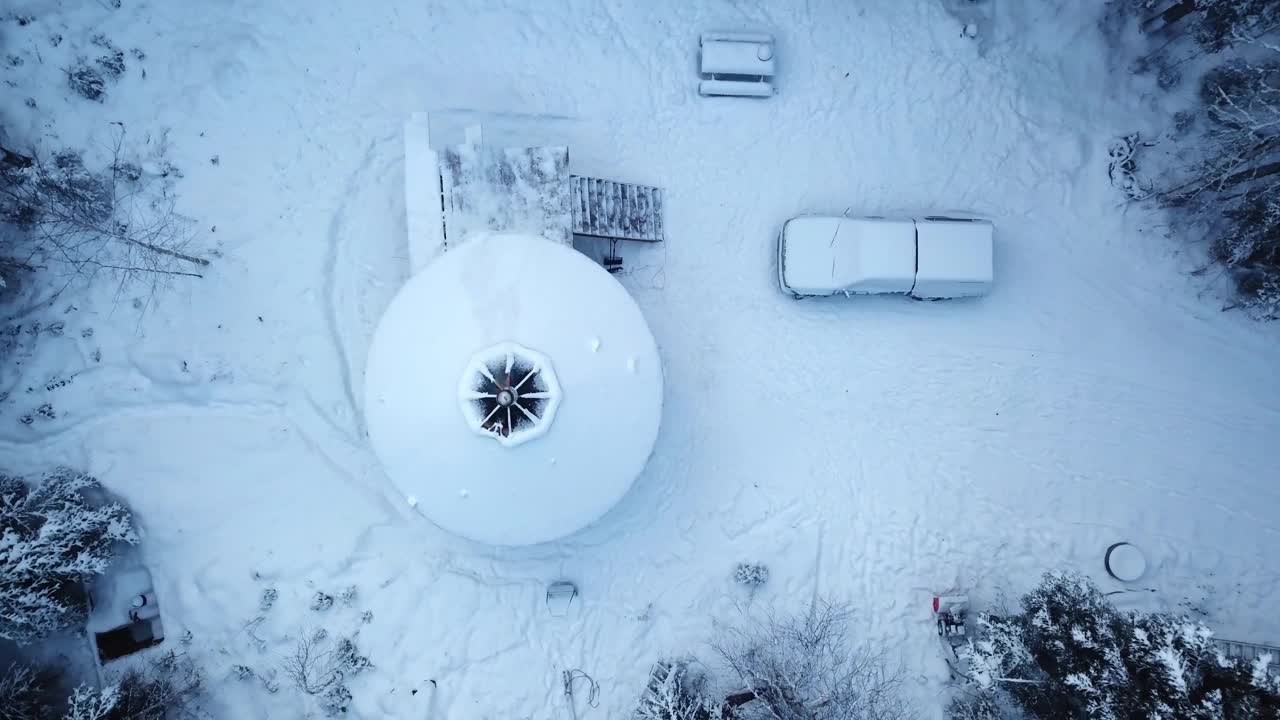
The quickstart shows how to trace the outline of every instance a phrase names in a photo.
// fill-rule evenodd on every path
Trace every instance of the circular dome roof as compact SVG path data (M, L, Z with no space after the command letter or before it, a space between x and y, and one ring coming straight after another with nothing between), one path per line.
M475 237L440 256L407 282L386 310L373 339L366 371L365 409L371 442L389 476L426 517L449 531L478 541L506 545L534 544L570 534L600 517L625 494L651 454L661 416L662 374L654 339L635 301L612 276L579 252L536 236L497 234Z

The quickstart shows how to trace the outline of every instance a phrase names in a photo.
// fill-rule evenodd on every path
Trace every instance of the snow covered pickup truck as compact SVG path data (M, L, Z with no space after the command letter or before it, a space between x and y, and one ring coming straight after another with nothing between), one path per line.
M913 219L889 219L878 217L799 216L786 222L778 238L778 269L781 288L797 297L863 294L905 294L922 300L984 295L993 283L993 225L983 220L931 216Z

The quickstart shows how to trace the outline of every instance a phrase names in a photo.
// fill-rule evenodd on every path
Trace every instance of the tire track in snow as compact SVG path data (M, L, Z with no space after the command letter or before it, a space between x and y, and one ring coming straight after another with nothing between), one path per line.
M189 418L194 411L215 414L237 412L253 415L264 415L284 409L284 403L215 402L199 403L186 403L179 401L156 402L155 400L134 406L124 406L98 414L44 435L33 441L14 442L9 440L0 440L0 453L11 453L18 457L34 449L45 453L59 447L65 439L88 433L106 424L132 419L152 419L178 415Z
M328 249L323 269L326 325L330 339L337 352L343 395L349 409L351 425L345 430L353 439L360 440L365 434L360 404L356 400L351 360L338 317L335 277L345 238L348 234L347 220L348 204L367 178L370 169L379 158L379 148L395 140L393 136L373 139L367 146L360 164L348 177L344 190L342 202L330 221L328 233Z
M67 442L84 441L105 426L122 422L205 415L270 419L294 429L296 437L340 479L350 486L352 479L365 478L356 485L367 498L389 518L403 518L396 499L398 495L389 484L376 481L382 476L368 449L357 439L353 439L331 421L303 390L264 386L250 392L246 396L283 399L256 401L233 399L211 399L188 401L172 396L158 399L154 396L128 405L120 405L43 434L37 438L18 441L0 437L0 453L21 457L35 449L44 454L53 453ZM336 447L344 450L353 460L339 460L333 452ZM332 428L339 436L326 436L320 428Z

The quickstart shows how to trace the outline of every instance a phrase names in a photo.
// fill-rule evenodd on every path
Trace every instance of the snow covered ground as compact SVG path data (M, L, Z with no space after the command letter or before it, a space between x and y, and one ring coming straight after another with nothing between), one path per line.
M705 650L714 622L768 607L799 608L819 593L855 604L854 633L899 660L924 717L937 716L947 688L926 598L935 590L969 586L979 606L1019 595L1047 568L1079 567L1113 590L1101 567L1106 546L1127 539L1147 550L1149 592L1115 597L1154 608L1192 601L1227 638L1280 643L1276 453L1280 349L1274 329L1223 312L1211 289L1185 272L1196 262L1155 231L1160 219L1124 207L1106 180L1106 143L1153 120L1126 77L1111 74L1094 17L1073 1L1001 2L973 40L937 0L853 2L565 2L325 3L280 1L69 3L17 0L34 23L3 22L3 50L26 61L6 68L0 111L11 137L53 146L100 142L118 120L135 140L167 134L171 159L184 170L179 203L219 256L207 277L151 299L110 293L64 297L44 319L65 322L61 335L43 334L4 371L9 396L0 405L0 463L19 472L62 461L89 469L136 510L170 638L190 630L221 718L296 717L298 696L231 677L233 664L267 671L304 627L353 634L376 668L351 682L357 717L568 718L559 672L578 667L600 683L599 707L579 706L579 718L624 717L659 657ZM360 405L366 351L378 316L407 276L401 130L409 113L424 109L525 113L567 130L573 171L665 187L667 243L626 249L626 284L647 316L664 360L666 401L655 453L631 493L597 524L563 541L517 550L473 545L426 524L398 496L368 448ZM795 301L777 290L773 240L788 216L960 210L996 223L996 289L985 299L935 304L878 298ZM779 96L764 102L696 96L696 35L710 29L771 30L777 37ZM144 49L100 105L66 94L61 70L99 31L121 47ZM551 618L542 605L545 584L562 576L579 584L583 604L573 617ZM770 581L751 598L730 579L740 559L767 563ZM352 585L359 594L321 613L306 609L317 589L336 596ZM45 402L57 417L17 422ZM259 598L271 586L280 598L264 613Z

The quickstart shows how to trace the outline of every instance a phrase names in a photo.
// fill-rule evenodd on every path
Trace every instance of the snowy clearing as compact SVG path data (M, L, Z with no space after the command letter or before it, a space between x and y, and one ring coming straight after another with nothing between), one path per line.
M801 608L820 594L854 603L853 634L900 660L923 717L937 717L948 689L927 599L936 591L966 587L976 607L1019 596L1045 569L1077 567L1110 591L1102 555L1116 541L1141 546L1149 566L1137 592L1116 599L1170 610L1189 600L1225 638L1280 644L1276 454L1280 409L1276 329L1224 312L1150 215L1127 211L1106 178L1108 145L1149 111L1110 69L1094 19L1074 2L1002 3L976 39L935 0L860 3L668 2L230 3L123 3L123 8L17 0L36 22L2 29L7 53L41 52L15 69L0 110L14 137L85 146L122 121L134 139L165 137L182 178L178 204L219 256L204 277L161 293L83 294L57 302L61 332L41 336L6 373L0 420L0 460L18 472L64 462L90 471L134 509L170 638L187 631L210 680L215 717L294 717L298 697L233 678L232 665L273 666L304 629L355 634L375 668L351 682L356 717L567 718L560 671L581 668L600 684L599 707L579 706L581 719L627 716L655 660L705 650L714 623L768 607ZM448 534L418 517L372 456L362 412L365 360L378 319L407 277L402 125L419 110L534 115L530 128L568 136L574 171L664 188L666 242L628 245L623 276L656 338L665 376L662 420L652 458L628 494L601 521L561 541L516 550L479 545ZM778 290L775 239L784 220L805 212L837 214L963 213L995 223L995 285L987 298L928 303L893 297L795 300ZM776 96L767 100L698 96L698 33L715 30L769 31L777 40ZM60 70L98 33L145 52L97 104L67 94ZM567 618L551 618L543 603L546 584L565 577L578 585L581 603ZM764 563L769 581L751 595L731 579L739 561ZM307 609L317 590L335 596L353 585L359 594L322 612ZM18 422L47 402L54 416ZM279 594L269 612L259 608L268 587Z

